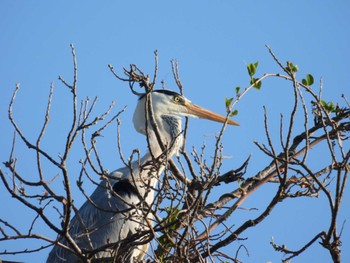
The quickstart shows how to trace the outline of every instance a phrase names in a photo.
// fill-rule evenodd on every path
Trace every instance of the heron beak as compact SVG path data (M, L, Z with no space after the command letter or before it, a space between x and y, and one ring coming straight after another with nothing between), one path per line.
M238 126L240 125L236 122L230 119L228 119L224 116L220 115L205 109L197 105L187 102L185 105L188 111L188 113L199 118L202 118L218 122L223 123L227 120L227 124L232 125Z

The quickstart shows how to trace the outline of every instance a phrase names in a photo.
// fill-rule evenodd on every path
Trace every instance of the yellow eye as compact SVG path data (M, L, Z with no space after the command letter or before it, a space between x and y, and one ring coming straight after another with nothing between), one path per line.
M176 96L175 98L174 96L174 100L176 103L180 102L180 97Z

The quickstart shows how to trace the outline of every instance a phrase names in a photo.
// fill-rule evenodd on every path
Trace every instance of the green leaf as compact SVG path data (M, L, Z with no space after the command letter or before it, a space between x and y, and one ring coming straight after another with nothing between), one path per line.
M254 85L254 88L258 89L259 91L262 85L262 82L261 81L259 82L258 83Z
M172 244L165 234L161 236L158 239L158 241L163 247L168 248L172 247Z
M238 115L238 110L235 110L231 112L230 116L232 117Z
M256 69L255 69L253 64L248 64L247 68L249 76L252 77L255 73Z
M262 82L261 81L257 82L259 80L255 78L252 78L250 82L251 85L253 85L253 87L259 90L260 90L261 86L262 86Z
M236 93L237 96L240 90L240 87L238 85L235 89Z
M293 64L292 62L288 61L287 60L287 65L286 69L291 73L296 73L298 70L298 66Z
M257 62L253 64L251 63L252 64L248 64L247 68L249 76L252 77L255 75L257 67L258 67L258 62Z
M314 83L314 79L312 75L311 74L307 74L305 79L302 79L302 84L307 85L305 86L310 86Z
M233 100L233 96L232 98L227 98L225 99L225 103L227 110L229 108Z
M163 209L167 212L168 216L165 218L164 223L166 224L171 223L175 223L178 217L179 212L180 210L176 208L172 208L166 207ZM169 230L174 230L176 229L176 225L174 224L166 228Z
M332 101L328 102L328 103L323 100L320 101L320 102L322 106L323 106L327 113L332 113L336 112L336 108L333 102Z
M311 74L307 74L306 76L306 80L307 80L309 86L310 86L314 83L314 79L312 75Z

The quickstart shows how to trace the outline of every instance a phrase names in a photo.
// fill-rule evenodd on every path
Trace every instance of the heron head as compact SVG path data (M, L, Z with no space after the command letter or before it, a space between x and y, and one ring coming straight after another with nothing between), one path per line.
M162 116L170 116L176 119L180 119L182 116L186 116L206 119L222 123L226 122L226 117L215 113L192 103L192 102L183 96L175 92L167 90L155 90L151 93L152 99L152 105L154 116L157 121ZM135 128L138 132L145 134L145 109L146 95L142 95L140 98L134 114L133 120ZM226 124L232 125L239 126L239 124L232 120L228 119Z

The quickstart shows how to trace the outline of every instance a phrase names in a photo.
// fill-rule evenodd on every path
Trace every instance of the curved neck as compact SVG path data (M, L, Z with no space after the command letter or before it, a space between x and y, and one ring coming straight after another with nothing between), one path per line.
M174 154L177 154L182 146L183 140L181 124L181 118L177 118L172 116L164 115L156 119L157 124L160 137L161 137L162 143L166 148L165 152L160 145L153 129L149 123L148 138L149 150L141 159L133 161L130 167L125 167L115 171L110 174L112 177L116 176L117 180L126 179L135 186L141 195L145 197L145 201L149 204L153 203L154 195L154 190L158 181L159 176L165 168L165 160L169 160Z
M168 115L163 115L155 117L160 138L161 142L160 142L155 133L152 126L148 135L149 143L149 147L151 151L153 156L156 158L165 153L167 155L167 159L169 159L175 154L177 155L182 146L183 142L182 129L182 120L181 118ZM164 147L160 146L161 143Z

